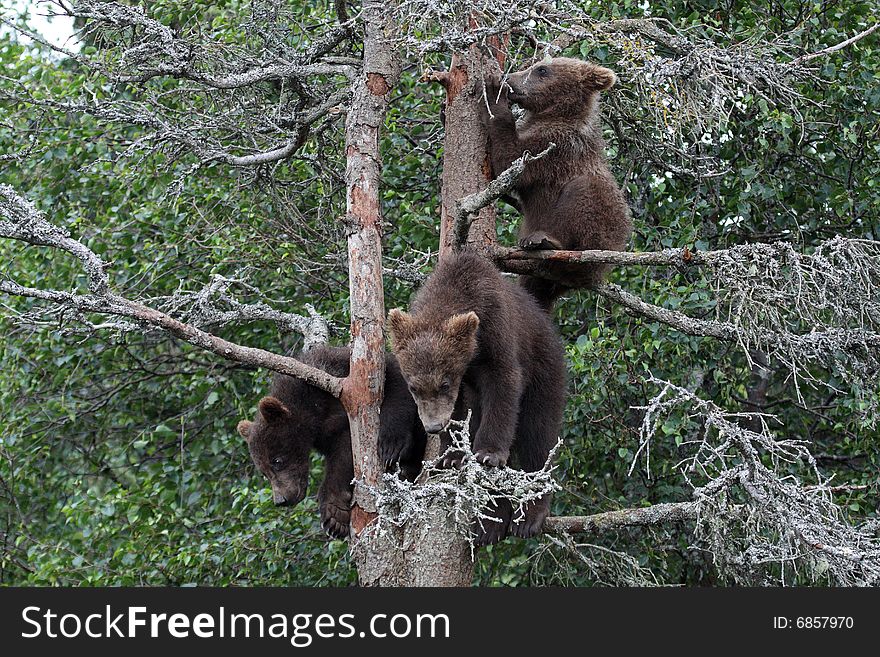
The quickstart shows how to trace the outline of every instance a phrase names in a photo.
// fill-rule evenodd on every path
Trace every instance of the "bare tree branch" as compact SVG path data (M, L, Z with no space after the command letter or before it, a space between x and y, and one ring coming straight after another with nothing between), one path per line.
M182 39L175 30L148 16L144 7L84 0L69 8L59 5L68 15L85 20L85 31L113 45L89 56L50 43L28 28L3 17L0 22L77 62L94 77L138 86L130 89L134 98L93 93L82 100L63 103L36 95L22 86L21 94L4 93L6 99L26 105L85 114L123 126L133 125L145 128L147 134L121 139L129 144L123 155L162 150L171 163L186 153L195 155L200 161L187 169L185 176L214 161L237 167L259 167L289 159L306 143L314 124L324 117L342 114L350 96L350 82L356 77L361 62L351 57L327 54L346 37L352 22L335 28L300 50L275 52L257 57L244 45ZM329 93L312 89L309 80L344 76L347 84ZM173 87L146 84L157 77L196 83Z
M719 35L697 27L685 31L663 18L624 19L603 21L590 18L576 2L564 1L549 3L538 0L478 0L453 6L426 0L404 0L393 11L401 28L394 38L411 55L426 63L433 52L463 51L474 45L492 53L492 40L512 34L520 45L509 57L512 66L531 63L547 55L553 56L578 43L611 51L622 85L607 95L607 103L620 123L633 156L641 156L679 174L704 178L717 176L729 169L728 163L706 150L705 145L727 139L732 118L751 112L752 101L744 102L746 96L789 112L798 122L804 121L800 109L805 101L797 83L814 75L803 67L790 65L798 46L790 33L744 43L733 35ZM471 16L479 17L475 26L468 20Z
M605 263L618 265L647 266L671 266L700 265L710 263L718 252L710 251L692 251L686 247L665 249L661 251L651 252L608 251L598 250L571 251L561 250L526 250L515 248L496 246L492 250L490 256L497 265L514 273L530 273L538 271L539 262L592 263ZM535 262L534 266L518 266L519 263L528 263Z
M596 535L601 535L623 529L650 526L666 523L677 523L695 519L697 511L697 504L693 502L655 504L647 507L610 511L588 516L556 516L547 518L544 525L544 533L582 533Z
M729 341L736 341L738 336L735 325L709 320L701 320L692 318L682 313L648 303L636 296L611 283L605 283L596 288L596 292L602 296L622 306L631 314L664 323L677 330L688 335L709 337Z
M49 301L82 315L90 313L117 316L135 320L145 326L158 329L188 343L232 361L265 368L302 379L338 397L342 392L342 380L292 358L275 354L261 349L239 345L213 335L144 304L126 299L112 292L106 272L107 266L97 255L80 242L70 237L66 231L52 224L29 202L20 196L9 185L0 185L0 237L18 240L34 245L51 247L70 253L81 261L89 279L89 295L84 295L54 290L42 290L21 285L9 280L0 281L0 293ZM207 321L221 324L244 319L272 321L305 332L311 328L316 320L278 312L262 305L250 308L238 303L229 314L209 315ZM130 330L135 326L127 323L110 325L117 330Z
M700 425L691 434L686 421L682 427L683 446L690 452L676 467L694 489L696 529L695 539L709 551L721 573L742 584L782 584L802 574L814 581L824 579L837 586L876 585L880 580L880 541L874 525L853 526L847 522L845 513L834 503L828 479L822 477L805 441L781 438L768 429L769 415L730 413L682 388L663 380L649 379L663 388L644 408L640 443L630 471L641 459L650 474L650 444L658 439L658 427L674 415L698 419ZM760 419L758 431L752 431L739 421L743 416ZM804 485L805 479L813 479L814 485Z
M324 344L328 341L329 329L326 320L319 315L311 305L305 304L310 317L276 310L264 303L242 304L231 295L232 287L240 288L249 294L260 295L259 291L239 276L232 278L214 274L210 283L202 289L193 293L178 292L167 298L150 300L162 310L200 328L215 327L264 321L275 323L280 331L302 333L309 348L317 344Z
M880 27L880 23L876 23L871 27L848 39L837 44L807 55L803 55L793 60L792 65L797 65L832 53L847 47L870 35Z
M485 188L481 191L467 196L457 201L455 211L454 243L458 249L467 243L471 224L481 210L489 205L499 198L511 192L528 164L545 156L555 148L555 143L550 143L546 149L536 155L527 152L512 163L510 167L501 173Z
M686 248L647 253L587 251L523 251L495 246L488 254L503 270L554 279L553 263L604 263L645 266L698 265L711 287L714 299L708 299L716 319L696 319L684 313L651 304L611 283L600 285L594 290L605 298L624 307L629 314L656 320L688 335L709 337L738 343L750 364L752 354L762 351L791 372L799 400L803 400L800 384L829 385L810 370L814 364L837 372L844 380L850 381L871 410L877 402L870 397L871 383L880 380L880 242L836 237L816 246L811 253L803 253L790 243L747 244L716 251L694 252Z
M879 372L877 355L880 348L880 333L862 328L829 327L824 331L821 324L802 334L784 330L775 330L773 326L695 319L683 313L647 303L616 285L606 283L595 289L598 294L624 307L628 313L661 322L687 335L709 337L738 343L749 362L754 349L765 351L791 371L799 396L798 379L825 384L810 372L810 365L816 363L828 369L837 365L841 374L856 377L862 383L876 379Z

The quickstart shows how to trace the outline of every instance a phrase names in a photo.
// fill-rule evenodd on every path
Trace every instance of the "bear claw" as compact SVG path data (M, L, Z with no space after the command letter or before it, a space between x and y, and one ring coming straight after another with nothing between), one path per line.
M326 518L322 523L322 527L327 534L332 537L338 539L343 539L348 537L349 533L349 527L347 523L344 524L333 518Z
M481 522L475 522L474 533L475 533L474 546L482 547L497 543L505 538L507 534L504 521L485 520Z
M542 533L543 518L540 522L528 522L512 523L510 530L510 533L519 538L528 539Z
M323 503L320 508L321 526L327 534L334 538L343 539L349 537L349 528L351 511L347 501L334 502Z
M383 463L385 470L389 470L393 469L394 465L400 462L404 449L405 445L389 445L380 443L380 459Z
M443 457L439 463L439 467L443 469L459 469L461 466L463 458L463 454L459 453L454 453Z
M475 453L475 456L478 462L487 467L502 467L506 465L507 461L507 457L499 453L480 450Z

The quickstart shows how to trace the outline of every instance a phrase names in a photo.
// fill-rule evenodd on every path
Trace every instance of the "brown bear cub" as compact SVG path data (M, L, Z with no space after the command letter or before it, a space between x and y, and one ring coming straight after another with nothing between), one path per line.
M348 537L354 472L348 418L340 401L327 393L296 378L275 374L269 395L260 401L255 421L242 420L238 425L238 431L246 439L253 462L270 481L275 505L296 505L306 496L308 483L311 449L317 450L325 458L325 475L317 495L322 526L330 536L341 538ZM413 480L420 470L426 442L426 436L396 359L389 354L386 360L385 392L381 408L379 455L387 470L399 463L403 476ZM320 346L298 356L301 361L340 377L349 375L350 348Z
M552 141L556 147L542 158L527 165L514 190L523 218L519 233L521 247L526 249L587 250L623 250L631 233L630 213L626 200L609 169L604 156L604 143L599 122L598 94L616 84L616 75L609 69L572 58L556 58L540 62L507 78L505 86L498 78L486 83L488 105L480 103L489 138L489 151L493 173L496 177L527 151L534 155L544 151ZM611 266L599 264L590 266L556 264L552 270L561 279L552 280L523 276L522 283L548 311L557 297L568 289L594 286L603 280ZM510 108L512 102L526 110L518 123Z
M566 395L566 375L563 346L551 320L526 290L503 277L490 262L469 252L445 256L417 294L408 313L393 309L388 318L394 353L418 408L419 417L428 433L440 433L454 414L461 416L460 390L463 383L478 411L478 426L472 438L474 455L489 467L506 465L513 451L519 467L528 472L541 469L558 437ZM527 538L540 532L550 506L549 496L527 507L524 519L511 521L509 504L500 510L502 522L478 528L477 542L487 544L500 540L509 532Z

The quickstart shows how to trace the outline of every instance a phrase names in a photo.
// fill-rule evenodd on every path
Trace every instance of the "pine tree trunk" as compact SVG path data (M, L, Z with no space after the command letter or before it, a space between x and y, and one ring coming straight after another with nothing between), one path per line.
M384 377L384 312L380 239L381 213L379 189L381 174L379 139L391 89L399 77L399 63L392 45L381 38L393 29L382 14L383 2L367 0L362 8L365 30L363 75L355 87L346 127L348 206L347 217L353 348L350 376L346 379L342 400L349 414L356 480L364 484L356 486L352 518L352 552L362 586L470 586L473 575L472 548L447 517L447 511L441 502L426 516L403 527L388 530L382 535L370 534L368 527L377 519L377 509L367 487L377 487L382 469L377 459L378 413ZM483 66L476 48L455 59L443 82L447 90L444 168L442 182L441 257L451 251L455 201L483 188L488 181L490 172L486 155L486 135L479 117L480 80L469 73ZM486 208L472 227L470 245L477 250L495 242L495 210ZM440 443L432 438L425 457L436 456Z
M352 550L362 586L465 586L470 584L472 567L468 545L447 526L443 509L439 508L431 516L379 538L363 541L359 537L376 518L377 508L368 488L378 486L381 470L377 455L379 412L384 380L384 305L382 279L380 182L381 174L379 139L391 91L399 76L399 61L392 45L382 38L391 28L383 14L383 1L367 0L362 8L365 30L363 73L354 86L352 104L346 121L346 151L347 215L352 347L351 370L344 384L341 399L349 415L356 484L352 514Z
M442 76L442 82L446 90L444 153L442 176L440 258L451 252L454 236L455 207L458 200L468 195L481 191L491 179L491 170L486 150L487 134L480 118L479 103L483 102L480 72L489 68L484 58L475 47L467 52L453 57L449 72ZM496 242L496 220L494 207L490 206L483 209L470 228L468 247L479 252L485 252Z

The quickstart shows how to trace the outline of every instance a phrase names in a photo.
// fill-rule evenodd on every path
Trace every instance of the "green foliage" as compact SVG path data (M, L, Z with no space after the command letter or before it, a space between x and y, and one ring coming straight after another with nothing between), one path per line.
M0 348L0 584L346 585L356 579L344 543L323 538L313 497L292 510L273 508L265 480L253 468L234 424L251 415L268 385L268 373L250 371L166 339L77 334L75 326L24 326L6 316ZM271 172L291 185L269 185L265 176L214 166L180 179L190 163L160 153L134 158L116 158L117 142L138 132L75 114L53 117L0 96L0 153L33 150L20 164L3 163L0 181L13 185L112 264L113 288L143 298L202 288L212 275L241 271L280 308L300 313L310 302L337 327L333 340L344 343L348 321L342 226L344 192L338 182L298 159ZM880 239L879 62L876 37L821 59L821 79L800 89L810 101L797 114L750 96L728 126L729 137L705 147L727 167L722 176L697 180L635 157L631 143L607 130L612 163L634 206L636 251L683 246L701 250L753 241L788 240L807 248L834 234ZM733 410L741 407L752 378L743 355L727 345L681 335L661 325L634 318L582 291L561 303L555 315L567 345L570 386L558 473L565 490L554 500L554 513L572 515L686 499L689 489L674 468L699 426L683 415L667 421L665 443L653 445L650 477L641 460L629 475L638 439L639 407L655 392L644 382L648 373L687 386ZM440 90L418 80L420 70L405 70L385 126L383 141L387 259L411 260L414 252L437 251L441 159ZM774 377L767 395L786 435L807 440L837 484L868 485L838 497L855 521L872 516L877 508L878 442L848 391L808 390L805 407L795 402L790 381ZM651 13L716 39L719 45L791 32L802 52L813 52L851 36L878 8L875 2L785 3L734 3L721 12L713 2L652 2ZM26 87L35 98L71 100L118 91L37 47L24 47L0 35L0 94ZM485 585L592 584L575 563L537 541L509 541L483 551L476 580ZM676 584L715 584L710 563L688 547L687 533L632 532L602 544L629 552ZM618 268L613 280L648 301L697 316L712 315L710 284L698 272ZM0 241L0 274L33 286L85 290L85 280L74 261L47 251ZM206 38L237 45L249 42L235 17L245 3L164 1L150 4L150 13L167 23L199 29ZM293 349L299 342L266 324L221 331L236 342L277 351ZM340 120L306 143L305 151L343 170ZM596 18L641 17L639 2L584 4ZM385 307L405 306L413 284L389 278ZM614 65L615 52L601 44L583 43L572 53ZM499 222L500 240L512 244L517 218L508 208ZM327 8L297 1L291 10L319 14ZM36 306L20 299L2 300L20 313ZM323 467L315 458L311 491L316 487Z

